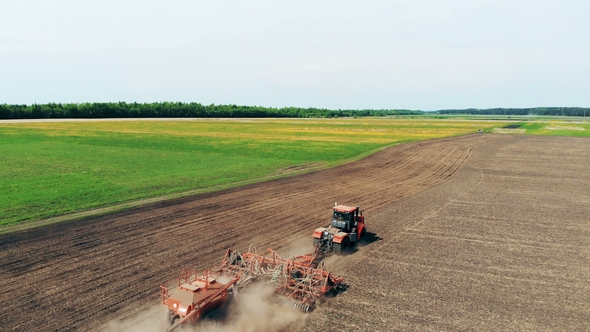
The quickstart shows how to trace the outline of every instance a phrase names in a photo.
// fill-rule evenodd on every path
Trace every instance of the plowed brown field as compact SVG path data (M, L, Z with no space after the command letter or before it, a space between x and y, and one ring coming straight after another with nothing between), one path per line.
M242 249L255 242L259 248L272 247L284 255L308 247L311 230L328 222L329 208L335 201L362 206L374 240L347 256L329 258L329 269L345 277L350 289L320 306L307 320L305 330L507 330L590 330L590 213L590 139L490 135L480 134L390 147L363 160L329 170L223 191L184 198L117 213L0 236L0 329L11 331L56 331L93 330L112 318L130 317L158 302L159 283L174 278L181 267L192 266L200 268L216 265L227 247Z

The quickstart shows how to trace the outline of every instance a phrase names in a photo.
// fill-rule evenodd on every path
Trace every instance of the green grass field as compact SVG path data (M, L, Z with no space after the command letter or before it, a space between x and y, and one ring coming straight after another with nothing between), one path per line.
M481 128L488 132L511 124L507 120L423 119L370 118L342 119L240 119L230 120L208 119L185 121L124 121L0 123L0 226L24 222L147 198L199 189L213 188L239 182L278 176L297 166L302 169L332 166L364 155L379 148L404 142L461 135L474 132ZM573 124L522 122L528 133L558 135L587 136L590 132L589 123Z

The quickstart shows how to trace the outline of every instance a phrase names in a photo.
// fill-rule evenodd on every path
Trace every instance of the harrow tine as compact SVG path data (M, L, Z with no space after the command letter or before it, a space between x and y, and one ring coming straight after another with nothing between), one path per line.
M291 299L280 296L274 296L273 298L276 302L284 304L295 308L305 313L309 313L312 310L311 306L295 301L289 300Z

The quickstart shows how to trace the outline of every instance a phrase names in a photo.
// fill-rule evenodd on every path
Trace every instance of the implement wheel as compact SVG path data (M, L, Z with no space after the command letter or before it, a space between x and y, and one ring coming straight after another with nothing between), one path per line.
M170 324L170 326L174 325L179 317L171 310L168 310L168 320Z

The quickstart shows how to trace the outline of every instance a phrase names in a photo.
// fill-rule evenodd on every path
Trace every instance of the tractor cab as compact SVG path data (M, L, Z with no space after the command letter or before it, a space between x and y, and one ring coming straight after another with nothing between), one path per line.
M341 205L338 205L334 207L332 219L332 226L340 229L345 232L351 232L352 228L356 226L359 212L359 207L353 207Z
M358 229L360 232L364 227L364 217L363 217L359 207L354 207L343 205L336 205L333 209L332 221L331 225L339 229L344 232L349 233L356 233Z

